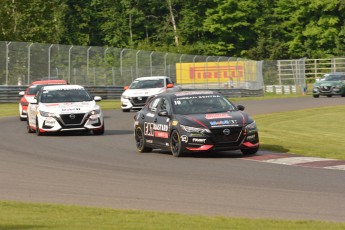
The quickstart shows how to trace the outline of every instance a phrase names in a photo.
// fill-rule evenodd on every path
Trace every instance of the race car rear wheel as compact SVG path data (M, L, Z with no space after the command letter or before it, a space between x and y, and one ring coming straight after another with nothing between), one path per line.
M173 130L173 132L171 134L170 141L171 151L173 156L176 157L182 157L183 155L183 153L181 143L180 135L178 131L177 130Z
M256 148L241 149L242 154L247 155L252 155L256 153L257 153L257 152L259 149L259 147L254 147Z
M152 150L152 148L147 147L145 143L146 143L144 134L143 133L141 127L137 127L135 130L135 138L136 144L138 151L142 153L145 152L151 152Z

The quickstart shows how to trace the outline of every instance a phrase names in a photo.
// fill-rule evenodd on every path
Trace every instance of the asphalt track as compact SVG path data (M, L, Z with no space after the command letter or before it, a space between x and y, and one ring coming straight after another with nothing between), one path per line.
M0 138L0 200L10 200L32 202L66 204L103 207L118 209L150 210L191 214L214 215L233 217L268 218L302 220L345 221L345 171L319 168L299 167L287 165L265 163L260 161L245 160L239 152L235 151L222 152L217 154L202 154L179 158L174 158L167 152L156 152L141 154L136 151L132 130L134 113L123 113L118 110L105 111L106 132L104 136L71 134L38 136L26 132L26 123L19 121L19 117L10 117L0 118L1 129ZM322 98L316 99L306 96L298 99L282 99L236 102L246 106L246 111L252 115L323 106L345 104L345 98ZM265 156L271 154L261 150L257 156Z

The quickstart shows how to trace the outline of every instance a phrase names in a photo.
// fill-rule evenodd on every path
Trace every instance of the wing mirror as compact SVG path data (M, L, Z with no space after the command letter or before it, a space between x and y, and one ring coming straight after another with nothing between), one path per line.
M98 102L102 100L103 99L99 96L94 96L94 101Z
M158 112L158 114L159 116L168 117L169 115L168 111L166 110L162 110Z
M124 90L130 89L129 88L129 86L124 86Z
M245 107L242 105L237 105L237 109L241 111L244 111Z
M174 84L169 83L171 84L167 84L167 88L173 88L174 86Z

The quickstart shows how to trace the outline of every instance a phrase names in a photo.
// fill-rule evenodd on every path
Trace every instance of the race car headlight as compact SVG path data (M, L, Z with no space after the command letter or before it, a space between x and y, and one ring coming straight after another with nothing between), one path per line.
M256 123L254 120L253 122L249 124L246 126L245 127L246 130L250 132L251 131L256 131L257 129Z
M130 97L125 95L122 95L121 98L124 99L130 99Z
M93 110L89 113L92 115L100 114L100 109L96 109L94 110Z
M205 128L199 128L187 126L181 125L179 126L181 127L183 131L185 131L189 133L200 133L202 134L207 133L211 133L211 131L209 129Z
M40 110L39 112L42 117L55 117L55 114L53 113L47 112Z

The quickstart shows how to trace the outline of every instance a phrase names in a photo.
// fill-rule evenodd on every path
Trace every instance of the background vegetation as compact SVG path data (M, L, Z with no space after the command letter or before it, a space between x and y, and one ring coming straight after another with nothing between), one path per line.
M306 57L311 58L322 58L345 55L345 1L333 0L186 0L147 0L143 1L133 0L57 0L53 1L39 0L32 1L20 0L0 0L0 40L91 46L103 46L183 53L197 55L231 56L258 60L269 59L274 60Z

